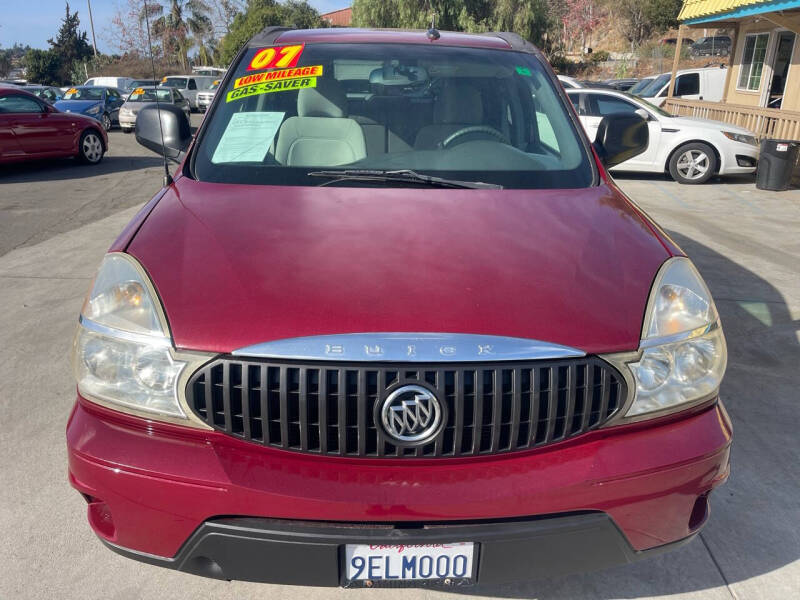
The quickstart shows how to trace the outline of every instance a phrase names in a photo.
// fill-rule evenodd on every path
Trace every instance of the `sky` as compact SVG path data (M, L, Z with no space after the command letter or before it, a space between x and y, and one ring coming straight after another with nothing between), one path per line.
M0 0L0 48L8 48L16 42L38 48L48 48L47 39L55 36L65 13L65 0ZM91 0L92 11L96 40L99 51L109 53L115 50L108 40L111 36L111 21L117 10L117 0ZM86 30L91 44L91 32L86 0L70 0L70 10L79 14L81 29ZM350 0L309 0L309 3L322 13L350 6Z

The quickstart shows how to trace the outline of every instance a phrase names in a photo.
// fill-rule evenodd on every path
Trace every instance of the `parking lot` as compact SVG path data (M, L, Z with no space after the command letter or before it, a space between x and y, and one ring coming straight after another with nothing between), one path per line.
M443 598L454 595L434 590L357 590L292 588L203 579L130 561L107 550L93 535L85 519L86 502L67 483L64 429L75 394L68 359L76 318L94 271L109 244L134 213L161 185L161 160L137 145L133 137L114 129L110 134L110 152L99 166L78 166L72 160L0 167L0 379L6 382L0 401L3 428L0 437L0 523L4 539L0 547L0 599L33 598L308 598ZM800 190L778 193L757 191L751 179L736 179L699 186L680 186L660 176L620 177L619 185L668 232L694 260L716 299L728 341L730 363L721 391L735 428L730 482L712 496L712 519L701 535L681 550L640 563L596 573L489 588L480 586L458 591L480 598L622 598L783 599L800 595L800 437L798 431L800 336Z

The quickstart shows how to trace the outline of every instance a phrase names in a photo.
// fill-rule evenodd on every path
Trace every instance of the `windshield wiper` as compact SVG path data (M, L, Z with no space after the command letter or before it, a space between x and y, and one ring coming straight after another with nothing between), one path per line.
M407 169L401 170L348 169L350 170L324 170L308 172L308 176L315 177L330 178L331 180L320 185L326 185L340 181L350 180L367 181L393 181L426 184L433 186L453 188L482 189L503 189L503 185L481 182L449 179L422 174Z

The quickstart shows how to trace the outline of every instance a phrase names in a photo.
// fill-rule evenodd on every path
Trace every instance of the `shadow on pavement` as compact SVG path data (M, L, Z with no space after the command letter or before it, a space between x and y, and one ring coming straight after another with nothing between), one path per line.
M613 172L612 175L615 180L625 181L630 180L666 182L673 183L673 179L666 173L619 172ZM710 178L708 182L699 186L712 186L722 184L751 184L755 182L755 174L736 174L723 176L716 175ZM686 187L698 187L696 186L687 185Z
M507 598L573 599L586 598L633 598L703 591L744 581L782 568L800 559L800 535L796 526L800 519L800 504L797 493L800 488L800 438L797 434L798 414L797 370L800 365L799 320L793 320L782 294L765 279L702 244L677 233L669 233L699 268L714 295L723 323L729 349L729 361L721 393L733 421L732 473L729 482L712 495L712 514L700 537L671 553L605 571L520 583L452 590L460 594ZM791 597L791 573L782 578L774 573L769 587L757 584L765 597ZM774 586L785 586L786 595Z
M150 156L128 156L106 155L98 165L89 165L81 164L78 160L69 158L53 159L47 159L0 165L0 183L13 183L61 180L81 179L95 176L159 166L162 161L156 154Z

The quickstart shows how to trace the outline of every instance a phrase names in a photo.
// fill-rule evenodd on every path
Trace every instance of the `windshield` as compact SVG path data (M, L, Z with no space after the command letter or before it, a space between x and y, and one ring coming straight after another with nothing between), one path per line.
M661 74L652 81L642 90L637 94L641 97L655 97L664 86L669 83L670 78L670 74Z
M102 100L103 96L103 88L83 87L79 87L77 88L71 88L66 91L63 97L63 100Z
M191 162L194 176L203 181L320 186L320 177L308 174L321 169L392 171L410 170L416 173L469 182L485 182L509 188L569 188L591 186L595 176L586 148L557 91L539 60L532 54L507 51L410 44L313 44L280 48L250 49L238 64L212 114L207 119ZM406 181L365 182L348 178L335 185L413 185Z
M638 96L640 92L646 88L655 78L645 78L638 82L628 90L630 94Z
M171 87L179 89L186 89L187 85L187 78L170 78L163 81L160 85L166 87Z
M171 102L172 99L170 90L165 89L143 88L137 88L132 91L126 102L156 102L156 93L157 95L158 101Z

